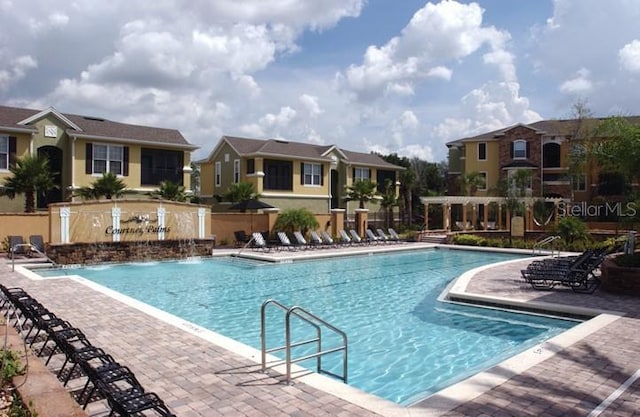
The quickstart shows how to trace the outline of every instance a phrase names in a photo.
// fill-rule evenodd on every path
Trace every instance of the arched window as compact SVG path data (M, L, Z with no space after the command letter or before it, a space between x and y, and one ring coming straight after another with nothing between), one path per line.
M527 154L528 149L527 142L524 140L517 140L512 143L512 158L515 159L527 159L528 155Z
M560 144L551 142L550 142L543 145L543 167L548 168L561 168L561 149Z

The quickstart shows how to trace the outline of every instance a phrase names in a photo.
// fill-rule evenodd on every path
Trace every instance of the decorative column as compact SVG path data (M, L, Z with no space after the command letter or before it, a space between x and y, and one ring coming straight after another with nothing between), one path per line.
M344 223L345 209L336 209L331 209L331 228L330 232L333 237L338 236L340 230L344 228Z
M114 242L119 242L121 239L120 229L121 209L118 207L113 207L111 211L112 219L112 225L113 229L112 240Z
M158 233L158 237L157 235L158 240L163 240L165 239L166 209L163 207L158 207L157 211Z
M503 223L502 208L503 206L500 202L498 205L498 228L499 230L503 230Z
M205 237L205 219L206 209L202 207L200 207L197 212L198 218L198 238L200 239L204 239Z
M365 235L365 231L367 228L368 219L368 215L369 209L356 209L355 212L356 230L359 236L364 237Z
M71 212L70 207L61 207L60 212L61 223L60 224L60 237L61 243L70 243L69 237L70 231L70 216Z

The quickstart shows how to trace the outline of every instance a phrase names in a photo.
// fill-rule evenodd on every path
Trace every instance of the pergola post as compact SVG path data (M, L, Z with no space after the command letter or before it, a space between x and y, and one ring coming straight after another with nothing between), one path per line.
M443 217L444 227L447 232L451 231L451 206L449 203L445 203L442 207L443 207Z
M483 225L482 229L485 230L489 229L488 228L488 214L489 208L488 204L483 204Z
M503 206L500 202L498 205L498 228L499 230L503 230L503 225L502 206Z
M429 230L429 212L428 207L429 209L429 205L430 204L426 203L424 205L424 230Z
M464 231L466 229L467 217L467 205L469 205L465 202L462 206L462 227Z

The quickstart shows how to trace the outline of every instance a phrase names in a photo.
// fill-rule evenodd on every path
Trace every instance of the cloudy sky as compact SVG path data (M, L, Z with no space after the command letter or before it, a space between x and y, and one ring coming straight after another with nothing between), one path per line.
M206 157L223 134L259 138L279 137L302 142L337 145L352 151L391 153L435 161L446 159L445 142L522 122L571 117L573 104L584 101L595 116L640 114L640 0L490 0L464 1L372 0L106 0L0 0L0 104L41 109L51 106L62 112L102 117L117 121L175 128L201 149L194 154L195 159Z

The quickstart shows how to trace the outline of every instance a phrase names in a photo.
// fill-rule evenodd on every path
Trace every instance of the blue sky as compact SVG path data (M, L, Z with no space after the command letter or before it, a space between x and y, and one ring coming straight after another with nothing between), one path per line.
M571 117L573 104L583 101L595 116L640 114L640 2L636 0L501 0L455 1L381 0L209 0L147 2L75 0L0 0L0 104L42 109L51 106L62 112L98 116L118 121L176 128L191 142L200 146L193 159L205 158L223 134L259 138L279 137L294 141L337 145L353 151L392 153L434 161L445 160L448 141L520 123Z

